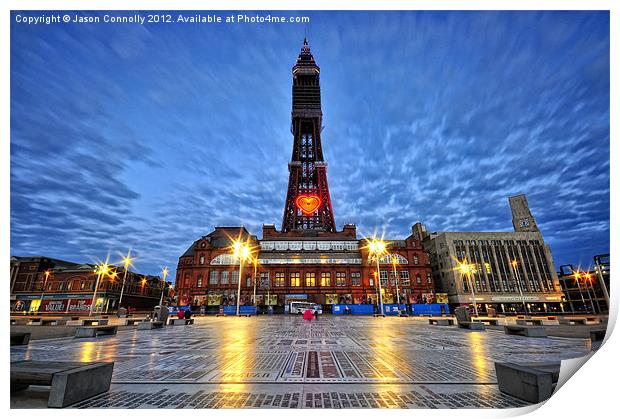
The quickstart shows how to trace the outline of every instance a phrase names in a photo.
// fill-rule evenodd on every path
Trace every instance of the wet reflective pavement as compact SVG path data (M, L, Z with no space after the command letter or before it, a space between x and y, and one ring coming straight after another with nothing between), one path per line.
M500 330L472 331L452 327L430 326L426 318L321 317L318 321L308 321L298 317L273 316L269 317L211 317L197 318L195 325L171 326L158 330L138 330L134 328L121 328L116 336L85 339L66 338L31 342L28 347L11 347L11 360L115 361L111 390L107 393L74 405L81 408L405 408L519 407L526 403L499 393L497 387L493 361L529 362L554 361L584 356L591 350L589 339L531 338L506 335Z

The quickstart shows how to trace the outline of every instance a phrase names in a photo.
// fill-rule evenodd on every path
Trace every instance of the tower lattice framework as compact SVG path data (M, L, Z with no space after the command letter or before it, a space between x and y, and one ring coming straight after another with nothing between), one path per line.
M289 164L289 180L282 227L282 232L313 230L332 232L336 231L326 173L327 165L324 161L321 140L322 115L320 85L320 68L316 65L306 38L296 62L292 69L293 80L292 95L292 123L291 128L294 138L291 162Z

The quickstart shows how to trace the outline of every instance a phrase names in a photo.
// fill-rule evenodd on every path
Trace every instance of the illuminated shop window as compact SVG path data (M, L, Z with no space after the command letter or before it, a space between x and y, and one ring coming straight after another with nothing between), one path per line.
M336 286L340 286L342 287L346 286L346 273L344 272L337 272L336 277Z
M297 272L293 273L291 273L290 278L291 287L299 287L300 285L300 274Z
M280 287L285 286L285 274L282 272L277 272L275 275L275 285L276 287Z
M331 273L327 272L322 272L321 275L321 286L326 287L330 287L331 285Z

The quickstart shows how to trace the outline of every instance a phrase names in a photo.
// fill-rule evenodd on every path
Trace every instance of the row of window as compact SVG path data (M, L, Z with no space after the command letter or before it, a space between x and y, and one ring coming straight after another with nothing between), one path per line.
M342 287L347 287L347 279L346 272L336 272L335 278L332 278L331 272L321 272L319 278L315 272L306 272L303 284L307 287L316 287L318 284L322 287L329 287L333 286ZM239 271L211 271L209 275L209 285L218 285L238 284L239 276ZM381 270L380 273L381 280L383 285L387 285L388 277L393 285L400 284L404 286L410 286L410 282L409 271L404 270L397 273L398 277L394 277L394 271ZM286 277L284 272L276 272L273 284L269 281L269 272L261 272L257 286L264 288L271 286L280 287L286 286ZM289 276L288 286L293 287L302 287L302 275L298 272L291 272ZM361 286L361 272L353 272L350 274L351 286ZM199 288L203 286L203 275L198 275L196 284ZM432 278L430 272L426 272L426 284L432 284ZM253 284L251 275L246 278L246 286L250 286ZM416 274L416 284L422 284L422 278L420 274ZM374 286L374 281L372 276L369 280L369 285Z

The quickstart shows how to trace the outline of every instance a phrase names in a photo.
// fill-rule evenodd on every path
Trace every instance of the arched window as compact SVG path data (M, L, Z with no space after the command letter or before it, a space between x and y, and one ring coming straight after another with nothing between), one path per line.
M392 253L393 254L388 254L380 258L380 264L390 264L392 263L392 259L395 258L397 259L397 264L401 265L409 263L407 259L401 255L400 254Z
M239 263L237 259L232 256L233 255L229 254L224 253L226 254L221 254L211 260L210 264L213 265L235 265Z

